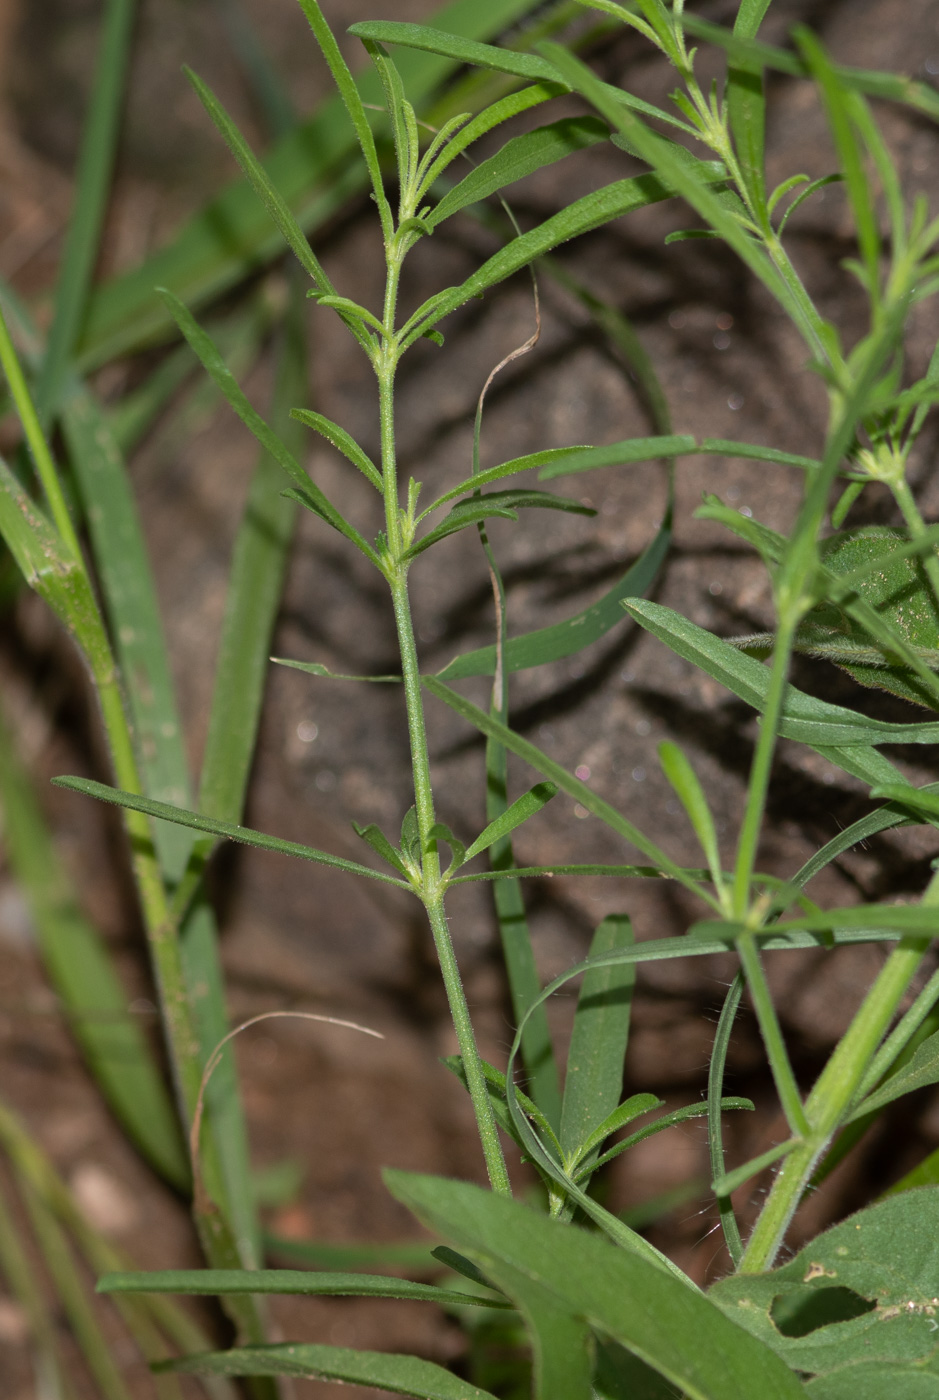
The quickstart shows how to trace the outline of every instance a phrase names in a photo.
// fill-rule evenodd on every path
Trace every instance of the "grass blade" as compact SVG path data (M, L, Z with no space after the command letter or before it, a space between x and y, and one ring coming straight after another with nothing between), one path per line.
M110 187L115 156L120 134L120 120L136 7L135 0L108 0L105 11L88 115L84 125L76 175L74 201L53 301L55 311L36 388L36 403L40 421L46 426L56 411L65 385L88 299Z
M102 938L83 915L52 844L29 780L17 761L9 734L0 724L0 804L3 810L6 853L12 870L27 898L44 964L90 1068L121 1125L156 1170L178 1189L185 1189L189 1180L189 1164L170 1097L140 1024L127 1011L128 998L117 977Z
M74 1393L68 1380L59 1349L56 1323L46 1302L43 1288L7 1203L4 1191L0 1188L0 1276L4 1277L10 1293L23 1309L28 1323L30 1338L35 1350L36 1392L53 1400L70 1400Z
M630 1016L635 970L627 965L596 969L585 976L580 991L568 1056L560 1128L560 1144L566 1158L574 1157L593 1132L617 1107L622 1091L624 1062L628 1040ZM610 915L600 923L592 940L589 957L632 945L633 940L632 923L626 915ZM590 1166L589 1156L583 1165Z

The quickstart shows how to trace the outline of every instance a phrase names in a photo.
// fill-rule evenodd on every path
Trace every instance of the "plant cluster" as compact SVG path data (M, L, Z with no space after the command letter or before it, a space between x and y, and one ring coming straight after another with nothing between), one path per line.
M114 1108L151 1163L192 1198L207 1268L142 1275L95 1256L101 1285L175 1345L161 1371L250 1378L254 1394L275 1395L278 1376L307 1375L449 1400L529 1393L552 1400L684 1396L718 1400L929 1394L939 1383L938 1157L780 1265L793 1214L884 1106L939 1079L939 972L924 977L939 916L939 872L914 901L822 908L810 897L811 878L871 834L914 823L939 827L939 790L914 786L882 751L890 745L935 743L939 705L939 527L925 523L909 482L910 458L939 390L939 350L918 379L903 351L911 311L939 291L939 226L921 196L908 203L869 99L902 103L934 122L939 99L922 83L838 66L806 28L784 49L758 39L770 0L742 0L731 29L686 14L681 0L592 1L604 34L627 25L669 60L680 87L662 109L602 80L554 35L580 6L555 6L511 48L488 43L525 6L451 6L437 27L380 21L352 25L372 61L372 88L355 82L316 0L300 0L344 109L322 158L348 165L330 199L366 183L380 227L386 272L382 307L364 307L333 282L307 237L311 219L257 158L207 86L190 74L200 99L298 264L306 296L340 319L373 368L382 450L374 461L347 428L297 403L303 367L301 300L294 299L284 327L275 427L248 402L215 338L174 290L163 288L160 304L263 451L236 552L207 750L197 796L191 796L144 547L123 469L120 435L79 372L127 344L128 306L102 311L83 365L76 352L116 128L120 84L98 83L56 318L44 348L26 310L6 291L0 358L35 474L0 463L0 531L22 575L68 628L89 664L113 761L114 785L71 777L58 783L123 809L160 1002L176 1105L129 1024L85 1022L84 1047ZM388 1189L443 1241L434 1256L452 1273L447 1286L363 1273L265 1269L253 1204L204 866L224 838L297 857L406 890L425 910L460 1051L450 1064L471 1098L489 1186L388 1172ZM484 469L479 463L480 401L472 472L424 503L422 483L398 479L395 379L405 353L424 337L442 348L446 316L575 237L657 202L678 197L699 223L672 239L720 238L786 313L828 395L828 428L815 456L667 431L600 446L549 448ZM412 761L413 801L397 833L356 827L376 863L355 862L240 826L270 635L295 508L308 510L365 558L390 590L401 673L341 680L400 682ZM563 625L515 636L487 523L539 508L590 514L580 501L527 483L703 453L735 457L801 474L801 505L788 538L710 495L697 512L752 548L768 572L776 621L771 633L726 640L646 596L667 560L672 518L579 628ZM627 618L752 707L761 718L738 831L722 844L707 793L679 745L663 741L658 760L701 846L701 867L687 867L510 725L509 677L590 644ZM527 1337L531 1356L507 1379L463 1378L419 1358L268 1340L262 1297L282 1292L419 1299L483 1314ZM706 1292L599 1200L594 1174L649 1135L696 1115L706 1117L714 1195L732 1272ZM632 990L640 963L732 952L740 962L715 1033L706 1100L667 1113L649 1092L622 1098ZM568 155L607 140L647 168L575 200L400 318L402 265L442 223ZM585 961L542 988L524 917L523 880L557 873L675 881L699 912L683 935L636 943L626 914L603 919ZM883 943L883 963L814 1085L798 1083L765 967L790 949ZM872 809L784 879L760 871L757 858L780 737L806 745L868 788ZM409 601L426 551L462 530L477 531L495 602L494 642L434 675L422 673ZM448 924L447 894L476 879L492 884L517 1032L503 1069L481 1059ZM786 247L788 222L823 183L842 183L858 246L849 266L867 301L868 325L854 344L820 312ZM722 1115L753 1106L722 1092L728 1044L744 992L750 998L788 1132L783 1142L743 1164L725 1161ZM437 816L424 703L444 704L486 740L487 825L466 845ZM839 164L823 181L795 173L770 190L765 175L766 78L776 71L816 85ZM516 867L511 835L562 790L608 826L644 864ZM122 1005L121 992L91 932L46 889L45 955L62 994L75 1009ZM791 659L799 651L834 661L856 679L921 706L905 723L890 722L822 700L794 686ZM383 526L374 536L339 510L301 465L307 429L319 434L375 489ZM201 1349L160 1294L217 1294L238 1329L232 1350ZM5 1136L45 1229L64 1206L12 1125ZM574 978L582 978L564 1074L555 1060L544 1002ZM466 67L465 106L438 111L430 127L416 115L442 64ZM13 851L39 902L49 864L38 819L24 820ZM888 489L904 528L846 526L851 509L871 483ZM475 143L573 93L585 111L536 124L474 161ZM746 1238L736 1218L732 1193L772 1167L771 1187ZM101 74L115 73L127 43L130 5L111 3ZM528 1162L544 1188L542 1208L513 1197L506 1150ZM25 1298L29 1276L0 1214L0 1264ZM701 86L696 41L723 51L727 77ZM479 674L493 677L489 709L473 704L453 683ZM508 755L531 767L538 780L518 797L508 792ZM63 477L49 443L59 423L72 475ZM286 663L329 683L320 663Z

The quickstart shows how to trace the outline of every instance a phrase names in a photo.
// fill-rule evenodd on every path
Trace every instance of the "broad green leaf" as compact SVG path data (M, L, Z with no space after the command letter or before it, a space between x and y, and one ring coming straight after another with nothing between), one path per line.
M905 641L926 660L931 669L939 668L939 609L920 559L897 552L912 544L904 532L883 526L870 526L833 536L822 544L822 562L836 576L850 575L865 567L871 571L858 585L858 595ZM862 684L879 688L935 709L936 703L915 674L901 664L892 664L859 622L842 611L834 626L825 629L835 635L820 635L812 645L831 643L830 658ZM845 648L843 659L839 657L838 646L843 641ZM857 648L858 660L852 659L851 648ZM813 614L806 615L806 625L812 622Z
M442 198L426 217L427 226L434 228L460 210L483 199L522 178L579 150L609 139L609 131L604 123L591 116L574 116L510 139L497 154L482 162Z
M567 1060L560 1129L560 1143L565 1159L589 1160L591 1134L617 1108L622 1090L624 1062L627 1048L635 969L627 965L597 969L586 975L581 985ZM589 957L633 944L632 923L626 915L610 915L599 924L592 939Z
M503 838L543 808L557 793L557 786L549 782L537 784L510 805L502 815L488 824L466 850L464 858L467 862Z
M302 409L293 409L291 416L300 422L316 431L334 446L361 471L377 490L382 491L382 478L379 470L360 446L343 428L318 412Z
M139 1020L128 1013L128 997L117 976L105 944L96 928L86 919L68 882L64 864L56 853L28 778L19 764L6 726L0 726L0 791L6 856L30 909L44 966L67 1014L70 1027L102 1092L126 1132L158 1172L178 1189L185 1189L190 1177L189 1163L170 1096Z
M847 1122L851 1122L868 1114L877 1112L887 1104L922 1087L939 1082L939 1032L935 1032L921 1043L909 1061L896 1073L858 1105Z
M89 780L75 777L60 777L52 780L54 784L126 808L177 823L188 828L260 848L296 857L397 885L404 885L403 881L370 868L297 843L289 842L235 824L181 809Z
M205 1375L250 1376L295 1376L337 1381L415 1397L419 1400L496 1400L495 1396L472 1385L433 1363L398 1354L354 1350L324 1345L297 1343L287 1343L270 1346L242 1348L227 1352L208 1353L161 1364L159 1369Z
M811 1400L855 1400L863 1395L863 1400L896 1400L900 1395L905 1400L939 1400L939 1355L934 1355L926 1366L916 1363L911 1366L858 1362L808 1382L804 1390Z
M708 1294L730 1317L772 1347L793 1368L813 1375L834 1372L862 1358L865 1363L933 1363L939 1352L932 1320L937 1309L936 1280L939 1269L939 1188L925 1187L885 1199L820 1234L783 1266L768 1273L727 1278L714 1285ZM866 1400L866 1390L853 1392Z
M612 1343L603 1343L598 1347L597 1362L593 1383L597 1400L681 1400L681 1394L663 1378L628 1351Z
M720 1313L707 1299L651 1263L568 1224L553 1221L523 1205L464 1183L387 1171L385 1179L394 1196L476 1262L489 1277L524 1307L523 1293L530 1283L554 1300L556 1308L582 1319L631 1351L696 1400L796 1400L803 1388L784 1362Z
M761 712L769 679L769 672L761 663L742 653L733 646L659 604L631 599L622 603L628 614L672 649L710 675ZM822 747L866 746L890 743L935 743L939 737L939 724L895 724L871 719L846 708L818 700L790 685L787 689L782 721L778 730L782 736Z
M599 640L621 621L623 599L641 594L650 588L666 556L671 540L671 522L667 517L653 540L640 557L602 598L587 608L564 621L507 640L503 649L506 672L526 669L566 657ZM456 657L438 675L439 680L450 681L472 676L494 674L496 662L496 647L487 646Z
M198 1269L107 1273L97 1281L97 1291L104 1293L146 1292L217 1296L235 1293L282 1294L301 1296L359 1296L382 1297L434 1302L444 1305L505 1308L509 1305L498 1299L387 1276L350 1272L339 1273L315 1270L267 1269L238 1270Z

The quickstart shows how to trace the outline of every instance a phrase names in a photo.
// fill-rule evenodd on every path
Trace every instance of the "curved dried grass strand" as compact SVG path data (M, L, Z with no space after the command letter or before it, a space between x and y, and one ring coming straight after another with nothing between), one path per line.
M357 1031L378 1039L385 1039L382 1033L354 1022L318 1013L284 1010L276 1010L255 1015L231 1030L220 1040L209 1057L203 1071L189 1135L189 1148L192 1170L194 1200L199 1210L212 1209L212 1203L205 1190L199 1157L199 1145L206 1093L210 1078L220 1062L226 1045L243 1032L263 1021L287 1018L315 1021Z

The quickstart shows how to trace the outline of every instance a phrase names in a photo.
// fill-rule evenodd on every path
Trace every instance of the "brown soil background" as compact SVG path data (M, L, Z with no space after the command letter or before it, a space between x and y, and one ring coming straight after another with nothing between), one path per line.
M428 936L406 898L256 852L225 850L216 867L232 1019L292 1006L362 1021L384 1033L384 1044L314 1023L271 1022L242 1036L237 1052L257 1167L293 1160L303 1172L298 1197L267 1216L276 1230L326 1241L397 1240L419 1232L380 1184L385 1165L482 1179L470 1107L438 1059L455 1048ZM662 242L689 219L673 203L618 223L563 250L566 265L633 320L662 377L677 432L743 438L814 455L824 430L825 400L790 327L719 246ZM592 785L685 864L699 859L654 755L661 738L675 737L696 764L729 842L736 828L755 729L749 710L626 623L582 656L513 679L513 722L565 765L590 767ZM18 1110L96 1220L146 1268L195 1261L185 1212L136 1158L100 1105L37 964L23 900L5 867L0 868L0 1074L3 1098ZM407 802L408 764L399 694L272 669L247 819L262 830L361 858L351 819L395 830ZM258 119L211 0L183 5L144 2L103 270L134 266L232 173L230 163L179 72L184 60L203 74L256 143ZM166 426L152 434L131 465L159 586L194 771L198 772L232 537L256 453L248 434L218 405L183 436ZM6 1L0 7L0 274L38 298L52 286L100 14L93 0ZM3 695L68 867L126 974L129 999L144 1007L150 988L116 822L81 798L48 789L45 778L66 770L106 775L79 664L36 598L21 597L0 638ZM482 445L486 464L546 446L615 440L651 431L633 382L577 304L544 277L542 339L500 376L490 395ZM663 514L664 472L648 464L566 481L598 509L596 520L536 516L491 534L506 574L513 631L565 617L598 596L642 549ZM655 597L728 635L770 625L763 569L725 533L690 516L706 490L784 531L797 505L799 482L782 470L708 458L679 466L676 545ZM491 367L532 332L531 287L523 276L450 319L445 350L422 344L401 373L399 422L402 469L434 487L468 471L475 399ZM392 614L374 579L310 517L300 522L273 652L351 671L394 669ZM700 1097L729 959L649 964L639 977L626 1091L654 1090L672 1107ZM809 21L840 61L927 76L939 70L939 21L931 0L776 0L766 34ZM606 912L629 911L640 939L679 934L698 911L665 886L557 879L528 889L539 968L546 979L579 960ZM798 1073L809 1084L881 961L879 950L777 955L770 968ZM813 754L782 744L759 864L782 876L866 809L860 789ZM491 596L476 539L469 531L421 561L412 584L425 668L489 639ZM284 1337L459 1357L459 1329L421 1305L286 1299L275 1310ZM803 1210L793 1242L868 1199L939 1143L939 1114L931 1094L905 1099ZM827 190L792 225L793 255L825 312L852 336L862 329L860 299L839 262L852 251L844 198ZM479 889L453 899L452 926L484 1053L502 1062L512 1035L492 916ZM813 884L820 904L909 895L923 886L936 845L917 830L875 839ZM311 403L378 447L368 367L340 326L321 312L313 320ZM704 1128L692 1126L660 1135L619 1160L605 1182L610 1206L620 1210L708 1172ZM822 114L809 86L772 80L770 175L823 174L834 165ZM481 749L450 716L428 711L442 819L467 838L482 824ZM752 1096L758 1111L727 1123L733 1161L766 1149L783 1131L752 1017L742 1012L734 1039L726 1091ZM302 112L327 91L324 68L293 0L246 0L246 8ZM561 795L518 840L522 861L629 860L614 835ZM373 306L380 295L372 209L362 199L329 229L317 249L340 287ZM595 150L517 186L511 202L524 227L630 165L618 152ZM653 1224L649 1235L703 1283L727 1266L705 1198L689 1200ZM404 296L409 304L468 271L488 236L456 221L413 255ZM879 114L909 188L932 193L939 157L934 127L885 105ZM662 65L628 35L596 56L605 75L659 100L668 81ZM372 533L379 523L361 480L311 439L310 466L326 491ZM10 1400L34 1394L18 1310L0 1294L0 1371ZM425 18L428 0L323 4L337 29L359 18ZM798 680L825 697L853 704L857 688L837 671L801 666ZM913 465L926 517L938 507L931 436ZM930 308L911 323L912 366L920 374L936 337ZM136 1397L154 1393L125 1339L115 1335ZM99 389L112 398L139 370L122 364L102 373ZM887 501L872 491L849 520L892 519ZM269 391L265 357L247 379L256 403ZM903 704L868 694L870 713L900 718ZM571 997L551 1009L563 1046ZM897 756L933 778L928 752ZM733 9L718 2L700 12L725 21ZM756 1189L740 1198L744 1218L760 1200ZM297 1396L335 1393L304 1381Z

